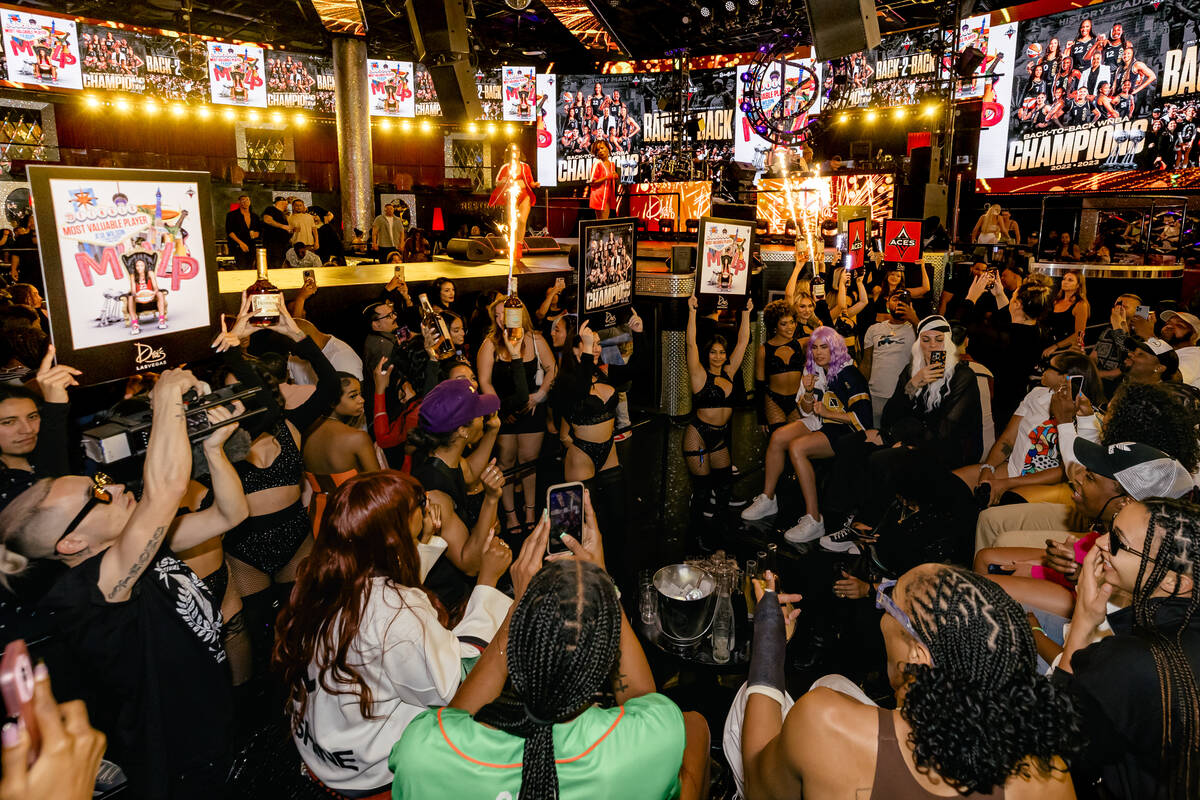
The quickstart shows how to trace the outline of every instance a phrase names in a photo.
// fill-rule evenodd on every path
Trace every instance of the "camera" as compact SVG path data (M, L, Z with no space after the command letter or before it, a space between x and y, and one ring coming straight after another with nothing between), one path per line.
M105 423L87 430L83 434L83 446L87 457L95 462L109 464L144 454L147 448L152 424L152 410L148 407L135 411L122 411L111 414ZM205 438L217 427L240 422L247 418L266 412L262 407L250 408L243 402L244 410L242 414L215 425L208 418L208 409L223 405L229 405L238 400L244 401L265 390L260 386L248 386L238 383L201 395L193 389L184 394L185 418L189 440L195 442Z

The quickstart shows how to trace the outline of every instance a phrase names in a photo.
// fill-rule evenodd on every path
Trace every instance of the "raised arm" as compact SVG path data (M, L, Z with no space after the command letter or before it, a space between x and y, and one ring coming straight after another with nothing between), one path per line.
M741 313L741 320L737 339L730 357L729 364L733 370L739 370L750 341L750 319L753 308L753 301L747 298L746 306Z
M696 321L698 302L697 297L693 296L688 299L689 311L686 333L686 348L687 362L693 391L698 390L697 382L701 381L701 386L704 379L704 368L701 364L697 342L697 328Z
M190 475L191 455L184 412L183 393L199 383L187 370L167 370L158 380L151 397L153 418L143 470L143 493L119 538L102 556L98 587L108 602L121 602L129 598L133 585L147 568L160 548L187 488Z
M482 437L469 455L463 456L460 463L466 483L471 486L477 483L483 472L488 466L498 435L501 422L499 414L494 414L485 419L484 430Z
M224 451L224 444L239 427L235 422L218 428L203 442L203 451L209 468L214 504L203 510L179 516L171 531L171 547L177 551L183 551L234 528L250 515L241 479ZM211 423L217 424L242 413L241 402L235 402L233 410L218 406L207 412Z
M67 388L78 384L76 377L82 373L78 370L62 364L54 365L55 347L50 344L37 372L36 382L44 401L40 409L41 425L36 446L30 460L36 474L40 477L56 477L68 474L70 468L68 431L69 401Z

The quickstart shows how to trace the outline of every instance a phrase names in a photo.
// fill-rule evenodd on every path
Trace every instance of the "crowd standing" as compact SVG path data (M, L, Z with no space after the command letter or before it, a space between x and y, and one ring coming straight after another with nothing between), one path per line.
M467 299L444 277L425 292L446 327L429 325L399 271L360 312L358 337L329 335L335 320L311 316L317 285L311 277L269 328L252 327L249 302L212 331L213 358L126 384L114 407L153 413L144 458L108 466L76 458L70 426L105 413L78 371L55 360L37 289L15 284L0 299L0 579L16 633L39 646L32 693L41 749L31 761L31 723L4 725L1 799L89 795L102 753L125 772L132 798L231 798L238 726L263 713L285 727L311 787L336 798L513 797L707 797L713 777L709 739L720 739L729 796L1026 797L1190 798L1200 793L1200 515L1193 500L1200 463L1200 318L1123 294L1097 331L1081 273L1054 282L1018 263L967 262L936 297L928 278L886 265L826 270L819 282L801 266L758 323L753 302L724 321L693 299L685 332L693 412L677 439L693 490L688 547L736 546L748 527L774 524L800 564L837 554L845 568L789 593L804 570L772 569L754 577L748 678L720 719L685 711L659 685L625 608L636 605L637 552L619 443L630 436L629 392L645 361L644 322L635 310L603 332L569 314L560 282L523 308L520 335L509 331L498 291ZM798 629L811 644L860 600L878 634L885 694L837 674L797 686L788 643ZM246 254L260 244L304 266L328 221L283 198L256 217L245 198L226 223L231 242ZM548 556L551 523L537 490L545 464L585 488L581 531ZM734 416L747 401L743 368L752 371L765 448L762 464L734 464ZM389 205L371 228L371 249L405 251L405 231ZM191 398L236 383L252 393L197 417L186 414ZM984 225L1009 236L998 214Z

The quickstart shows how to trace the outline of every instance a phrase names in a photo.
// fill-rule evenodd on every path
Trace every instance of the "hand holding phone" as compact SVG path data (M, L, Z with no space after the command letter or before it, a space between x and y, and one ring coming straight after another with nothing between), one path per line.
M930 364L944 368L946 361L946 352L943 350L936 350L931 352L929 360Z
M1076 401L1078 398L1083 387L1084 381L1084 376L1080 375L1068 375L1069 388L1072 401Z
M34 669L24 639L17 639L6 645L0 664L0 692L3 696L8 716L16 719L24 725L30 740L28 763L31 767L38 755L41 743L40 729L34 711L34 698L35 684Z
M549 512L550 527L547 543L547 554L552 555L569 552L569 548L562 542L562 535L567 534L579 542L583 542L584 506L584 488L582 482L569 482L552 486L547 489L547 508Z

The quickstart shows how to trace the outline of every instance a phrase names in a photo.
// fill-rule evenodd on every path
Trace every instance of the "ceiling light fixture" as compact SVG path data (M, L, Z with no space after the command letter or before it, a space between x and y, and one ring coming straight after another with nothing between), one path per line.
M711 17L711 10L706 6L702 6L700 9L700 13L702 17L707 18Z

